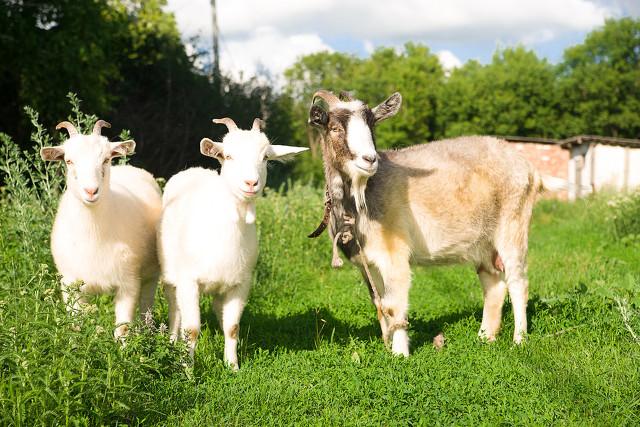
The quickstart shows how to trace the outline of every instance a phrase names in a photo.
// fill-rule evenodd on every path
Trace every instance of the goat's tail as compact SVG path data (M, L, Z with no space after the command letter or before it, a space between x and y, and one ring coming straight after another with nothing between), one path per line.
M568 191L572 189L579 189L581 193L590 193L594 191L591 185L578 185L571 183L565 179L546 174L541 174L536 172L537 177L538 175L539 185L538 190L540 193L545 192L549 192Z

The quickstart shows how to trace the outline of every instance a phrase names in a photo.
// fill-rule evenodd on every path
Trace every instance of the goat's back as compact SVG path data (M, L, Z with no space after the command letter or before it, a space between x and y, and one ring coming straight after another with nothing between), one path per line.
M449 262L470 261L480 264L505 227L513 225L526 235L531 210L539 185L539 177L531 164L505 142L491 137L464 137L415 146L395 151L380 152L380 167L378 173L370 179L367 190L367 200L373 220L377 220L405 240L410 241L414 256L427 262Z

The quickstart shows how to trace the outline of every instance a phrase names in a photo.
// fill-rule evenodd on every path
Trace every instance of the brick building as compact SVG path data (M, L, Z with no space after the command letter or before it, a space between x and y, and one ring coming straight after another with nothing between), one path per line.
M513 144L515 149L519 151L544 175L555 177L568 182L568 190L558 192L554 195L560 198L572 200L603 189L624 190L640 186L640 140L597 136L582 135L562 140L539 138L517 137L501 137Z

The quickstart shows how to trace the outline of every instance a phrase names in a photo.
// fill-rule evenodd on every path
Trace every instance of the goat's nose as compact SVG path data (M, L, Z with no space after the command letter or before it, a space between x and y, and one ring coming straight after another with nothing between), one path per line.
M258 180L244 180L245 184L250 188L254 188L253 187L258 185Z
M375 155L368 154L366 155L362 155L362 159L371 164L373 164L376 162L377 158Z
M91 188L84 188L84 192L90 197L92 197L96 194L98 193L99 188L97 187L93 187Z

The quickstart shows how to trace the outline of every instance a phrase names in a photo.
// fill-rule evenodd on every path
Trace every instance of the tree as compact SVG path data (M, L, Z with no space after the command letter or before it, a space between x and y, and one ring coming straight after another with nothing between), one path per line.
M497 51L494 55L491 63L484 67L475 61L469 61L461 68L453 71L445 86L443 98L442 124L445 136L456 136L466 134L481 134L535 136L546 137L554 135L556 127L556 113L555 68L544 59L540 59L532 52L520 46Z
M584 133L634 138L640 137L640 19L624 18L619 20L607 20L603 28L594 31L589 34L583 44L572 47L565 51L560 73L561 110L563 127L561 133L566 136Z
M282 114L282 103L270 86L258 83L256 79L240 84L224 76L214 86L205 73L194 66L197 56L189 57L186 53L173 16L163 11L166 0L73 0L17 1L1 0L3 7L0 11L0 54L4 60L0 62L0 130L14 136L24 148L30 143L27 137L29 126L22 112L23 106L30 105L40 111L43 122L51 127L68 116L67 92L75 92L83 102L83 109L110 121L114 127L107 135L116 135L125 127L137 142L137 152L131 163L143 166L158 176L168 176L186 167L211 163L199 153L199 140L205 136L220 138L225 132L224 126L213 126L211 118L231 116L240 126L249 127L255 117L266 117L272 110L277 111L268 122L267 133L275 139L290 140L289 114ZM272 174L271 182L285 179L286 167Z

